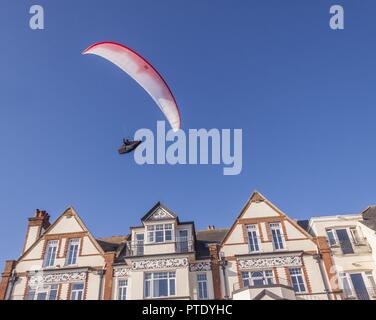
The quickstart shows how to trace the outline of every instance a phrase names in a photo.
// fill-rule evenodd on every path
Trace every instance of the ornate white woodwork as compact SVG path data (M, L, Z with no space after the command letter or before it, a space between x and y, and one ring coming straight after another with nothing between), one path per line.
M190 270L192 272L210 271L211 269L211 263L209 262L196 262L198 263L193 263L189 264Z
M130 268L118 268L114 269L114 276L117 277L121 277L128 276L130 271Z
M133 261L132 264L132 269L135 270L156 269L173 268L177 268L188 267L188 259L186 258L164 258L166 259L160 258L162 259L153 259L143 260Z
M39 271L31 274L30 273L28 285L32 286L44 284L65 283L77 281L82 281L86 280L87 275L87 271L83 271L61 272L57 272L51 273L43 271Z
M263 257L245 258L241 258L238 260L240 269L242 270L247 269L268 268L273 267L279 267L302 266L302 260L301 256L277 256L275 257Z
M171 214L165 210L161 208L158 208L151 216L146 219L149 221L158 220L175 219L175 217Z

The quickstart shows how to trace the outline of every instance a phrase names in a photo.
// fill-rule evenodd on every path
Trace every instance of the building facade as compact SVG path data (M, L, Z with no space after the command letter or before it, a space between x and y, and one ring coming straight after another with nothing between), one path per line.
M213 225L206 230L196 230L194 222L180 221L177 215L159 202L141 218L140 225L132 227L127 235L104 238L95 238L73 208L69 208L50 225L48 213L38 210L29 220L22 253L18 259L6 261L0 284L0 300L131 300L164 299L195 300L227 299L242 300L278 299L301 300L375 299L376 207L370 207L360 214L329 217L315 217L308 221L294 221L258 192L254 192L230 228L217 230Z

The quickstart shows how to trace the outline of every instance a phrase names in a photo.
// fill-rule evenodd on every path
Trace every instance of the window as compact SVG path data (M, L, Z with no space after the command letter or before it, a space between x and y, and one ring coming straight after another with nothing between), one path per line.
M54 266L57 252L58 242L57 240L51 240L47 242L46 250L43 265L43 267L49 267Z
M145 273L144 284L144 297L147 298L163 297L172 296L176 294L175 287L175 272L160 272L156 273Z
M376 289L376 283L372 273L372 271L369 271L365 272L365 274L369 282L371 288L375 291Z
M66 265L73 265L77 263L77 257L79 248L80 240L81 239L70 239L66 258Z
M255 224L251 224L253 225L247 225L247 234L248 242L249 252L257 252L260 250L259 245L258 234L257 229L257 225Z
M300 293L306 292L306 290L304 280L302 274L302 270L299 268L290 268L289 271L291 281L293 288L295 292Z
M340 283L344 294L346 298L353 297L353 292L350 284L350 280L348 274L344 273L341 273L339 274L340 278Z
M155 243L161 243L167 241L172 241L172 224L160 224L156 225L153 225L147 226L148 236L148 242Z
M334 232L334 230L332 229L328 229L327 232L328 239L330 247L331 246L335 246L337 243L336 238Z
M197 274L198 295L198 299L208 299L207 281L207 277L206 274Z
M243 284L244 287L253 286L261 286L270 285L274 284L274 278L273 271L271 270L262 270L258 271L242 272L242 276Z
M352 240L354 244L359 244L360 240L358 232L356 229L357 228L350 228L350 232Z
M28 294L26 298L28 300L55 300L57 299L58 285L54 284L56 285L43 286L39 287L29 287L28 290Z
M284 245L283 238L281 230L281 226L280 223L270 223L269 226L271 233L274 250L280 250L284 249Z
M126 279L119 279L118 282L118 297L117 295L118 300L126 300L127 292L128 280Z
M135 246L136 244L135 252L136 250L136 255L139 256L144 254L144 234L142 233L138 233L140 234L136 234L136 241Z
M83 300L84 284L82 283L74 283L72 284L71 285L71 289L70 300Z

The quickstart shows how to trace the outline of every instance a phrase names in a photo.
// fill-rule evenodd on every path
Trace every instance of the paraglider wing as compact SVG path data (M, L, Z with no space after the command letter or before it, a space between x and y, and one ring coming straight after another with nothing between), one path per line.
M169 122L173 130L176 131L180 128L180 113L174 97L170 89L165 81L155 68L140 55L131 49L123 45L112 42L101 42L93 45L86 49L82 54L94 54L103 57L119 67L143 87L149 94L162 111Z

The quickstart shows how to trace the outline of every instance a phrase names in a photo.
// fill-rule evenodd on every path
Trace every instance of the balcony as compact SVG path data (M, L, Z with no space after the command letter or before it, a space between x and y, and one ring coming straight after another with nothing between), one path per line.
M294 291L287 279L283 279L279 278L278 281L274 278L275 279L264 280L264 283L255 285L244 286L243 282L235 283L233 287L232 298L234 300L257 300L262 299L264 295L269 296L266 298L273 300L296 300L296 296Z
M343 291L342 295L344 300L376 300L376 288L374 287L367 287L363 289L350 290L343 290Z
M174 241L170 241L150 243L145 243L140 241L132 242L127 243L127 256L140 256L156 254L182 253L188 253L194 251L194 243L193 239L181 238L177 237Z
M365 238L362 238L356 241L344 240L336 241L336 243L331 245L330 246L333 254L336 255L358 254L364 254L371 253L372 251Z

